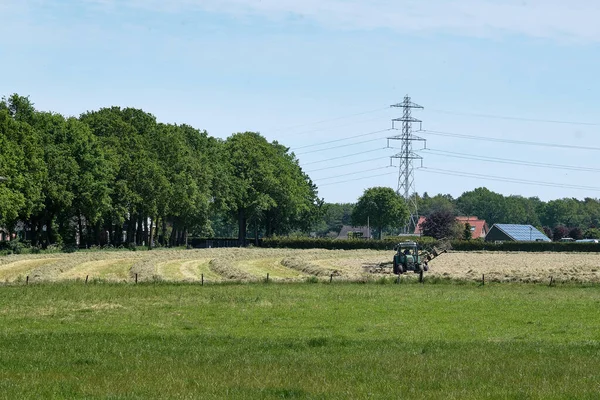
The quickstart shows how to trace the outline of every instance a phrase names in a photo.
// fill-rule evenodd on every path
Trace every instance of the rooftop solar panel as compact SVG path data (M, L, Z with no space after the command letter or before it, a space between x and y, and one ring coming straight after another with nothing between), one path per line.
M541 240L543 241L550 242L551 240L545 235L533 226L529 225L498 224L496 224L497 227L515 240L518 241L537 241Z

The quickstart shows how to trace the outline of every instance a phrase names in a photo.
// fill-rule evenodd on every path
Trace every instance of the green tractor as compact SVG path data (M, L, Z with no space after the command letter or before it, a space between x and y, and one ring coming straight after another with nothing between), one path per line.
M396 253L393 260L393 273L397 275L402 274L409 271L413 271L415 273L421 273L428 270L428 266L429 256L419 252L420 250L419 245L415 242L402 242L395 246Z
M447 241L438 242L435 246L427 247L426 249L422 248L419 244L413 241L401 242L393 248L396 252L393 259L393 273L397 275L410 271L421 274L428 271L428 262L451 249L451 244Z

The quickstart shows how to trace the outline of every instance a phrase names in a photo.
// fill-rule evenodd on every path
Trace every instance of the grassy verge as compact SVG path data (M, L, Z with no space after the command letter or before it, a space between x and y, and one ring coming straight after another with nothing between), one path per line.
M169 398L428 398L461 399L502 398L596 398L600 387L600 314L600 289L596 287L524 285L389 285L361 284L213 285L205 286L178 284L109 285L58 284L0 287L0 398L100 398L123 399Z

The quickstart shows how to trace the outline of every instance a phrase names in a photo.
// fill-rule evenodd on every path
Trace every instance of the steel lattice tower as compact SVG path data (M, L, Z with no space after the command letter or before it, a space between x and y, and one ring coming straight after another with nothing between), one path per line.
M410 97L407 95L402 103L391 105L391 107L399 108L403 108L403 116L392 120L392 129L396 129L396 122L402 122L402 134L391 137L387 140L401 140L401 152L390 158L400 160L398 184L397 193L402 196L405 200L409 209L410 217L404 228L404 233L407 234L414 232L419 219L414 176L413 160L422 160L422 157L413 152L413 141L426 141L425 139L417 136L412 133L412 123L421 123L422 121L412 117L412 109L423 109L423 107L412 102Z

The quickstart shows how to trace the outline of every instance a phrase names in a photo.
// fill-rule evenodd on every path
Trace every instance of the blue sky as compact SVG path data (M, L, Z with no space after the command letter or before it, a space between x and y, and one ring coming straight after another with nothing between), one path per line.
M599 169L600 118L598 114L600 55L600 3L578 0L567 3L554 0L507 1L481 0L426 1L360 0L169 0L1 0L0 93L29 95L38 108L73 115L111 105L138 107L155 115L162 122L187 123L224 139L233 132L254 130L295 150L303 167L320 187L320 195L331 202L354 202L368 186L397 186L397 168L388 167L395 149L384 149L389 131L319 146L312 145L387 129L401 111L388 108L408 94L426 109L414 112L427 130L485 137L592 147L596 150L521 145L473 140L423 133L432 152L422 152L425 168L416 171L416 191L455 195L483 185L497 192L549 199L567 197L600 197L599 172L544 168L483 161L487 157ZM564 124L461 115L476 114L591 123ZM537 182L591 187L587 189L533 185ZM512 181L481 179L486 176L505 177ZM531 183L514 183L517 178ZM478 159L452 158L447 155Z

